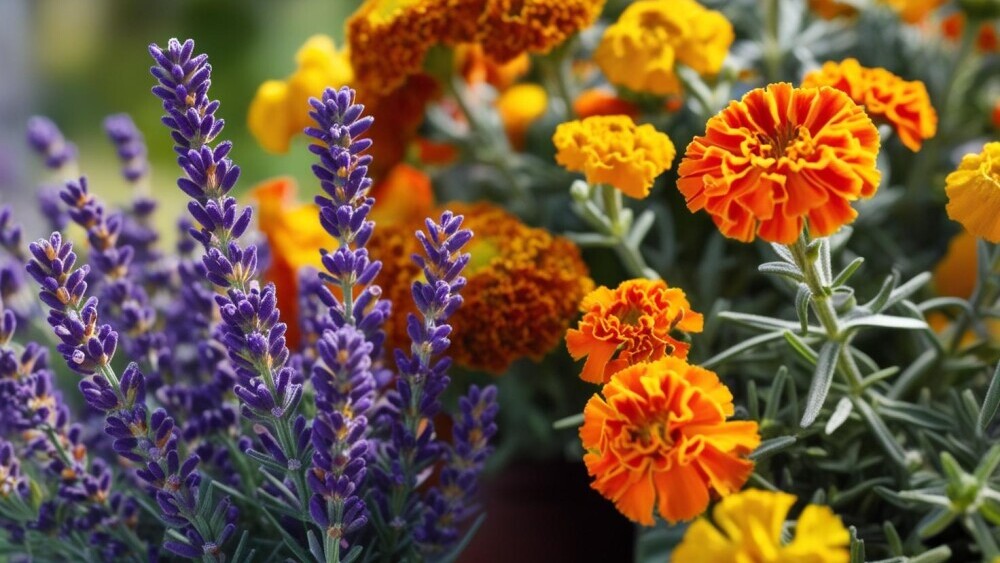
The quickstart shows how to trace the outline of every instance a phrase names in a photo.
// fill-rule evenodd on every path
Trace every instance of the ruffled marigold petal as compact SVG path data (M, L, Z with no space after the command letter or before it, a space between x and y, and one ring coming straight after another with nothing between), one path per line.
M788 244L796 240L808 221L811 229L821 236L831 234L856 216L849 202L873 196L881 176L876 166L879 142L877 129L861 108L842 92L831 88L793 88L790 84L779 83L747 93L740 102L734 102L707 122L705 135L697 137L689 144L679 168L678 188L685 197L690 211L706 210L724 235L747 243L758 236L770 242Z
M945 190L949 200L946 209L949 217L961 224L974 235L994 243L1000 243L1000 142L991 142L985 144L981 153L965 155L956 170L947 176Z

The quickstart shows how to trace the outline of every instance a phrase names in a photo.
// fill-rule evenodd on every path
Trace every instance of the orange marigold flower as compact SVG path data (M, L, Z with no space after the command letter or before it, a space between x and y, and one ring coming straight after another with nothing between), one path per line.
M668 3L657 0L640 0L627 7L616 23L608 27L594 54L594 59L612 84L624 86L634 91L665 95L680 92L681 86L675 72L675 63L680 62L704 75L714 75L719 72L735 36L731 25L720 12L706 9L694 0L674 0Z
M621 115L609 116L596 116L560 124L555 131L553 141L557 149L556 161L570 171L583 172L590 184L609 183L630 197L641 199L648 195L656 177L671 166L676 151L669 137L648 124L636 125L630 117Z
M991 142L985 144L981 153L965 155L956 170L946 177L946 193L949 199L946 208L949 217L960 223L974 235L994 243L1000 243L1000 142Z
M995 128L1000 129L1000 98L994 104L992 112L992 123Z
M752 473L753 463L744 457L760 444L757 422L751 421L726 421L734 414L733 395L714 372L689 364L678 358L667 357L653 362L636 364L615 374L602 389L603 397L595 394L586 405L580 435L585 452L584 461L593 480L592 487L614 503L620 512L635 522L648 526L654 524L654 509L670 523L689 520L704 512L713 494L725 497L739 490Z
M486 55L481 45L470 43L459 45L455 48L455 65L468 84L472 85L486 83L499 91L503 91L512 86L530 70L531 60L528 53L524 53L505 63L498 63Z
M706 210L724 235L748 243L758 236L770 242L790 244L798 238L808 220L812 235L827 236L855 218L856 212L850 205L850 201L873 196L881 178L875 163L879 147L878 131L865 112L844 93L831 88L794 88L785 82L749 91L740 102L734 101L708 121L706 134L693 139L679 168L678 186L691 211Z
M485 53L497 62L507 62L526 52L535 53L546 53L564 42L575 33L592 25L601 13L606 0L485 0L485 9L478 22L477 42L481 44Z
M605 115L625 115L633 119L637 118L639 114L639 108L633 103L604 90L595 88L586 90L579 95L573 102L574 113L581 119L594 116Z
M980 52L989 53L997 50L998 46L998 42L997 33L992 22L982 22L978 30L975 42L976 47ZM964 33L966 22L966 16L961 12L955 12L941 21L941 31L943 36L952 41L958 41Z
M714 524L706 518L701 518L688 527L681 542L672 553L671 561L678 563L787 562L832 563L847 563L850 558L850 534L838 516L827 506L807 505L797 520L794 537L787 543L783 541L783 529L789 511L795 503L796 497L788 493L756 490L751 489L729 496L717 504L711 513Z
M551 235L545 230L528 227L500 208L490 204L470 204L452 203L446 207L466 217L463 226L475 233L469 248L472 258L464 273L468 281L463 291L464 303L450 320L453 327L451 354L457 363L466 367L500 374L514 361L526 357L538 360L558 344L576 313L577 304L594 286L577 247L568 239ZM407 314L415 311L409 297L412 283L421 273L409 257L419 249L412 233L419 225L401 223L391 225L379 224L367 246L370 254L383 260L383 268L378 279L385 296L393 301L393 313L386 323L387 349L408 346L405 321Z
M593 383L606 383L614 373L636 363L656 360L668 356L686 358L690 345L674 337L673 331L702 332L704 323L703 315L692 310L684 292L677 288L669 288L664 280L633 279L623 282L614 291L601 285L581 301L580 309L584 314L577 328L569 330L566 335L567 348L574 359L588 357L580 376L583 380Z
M880 0L885 4L895 11L904 22L911 24L916 24L922 22L928 15L946 2L948 0Z
M922 140L932 138L936 132L938 119L925 86L921 81L906 81L885 69L862 67L856 59L848 58L839 63L827 62L819 69L809 73L803 78L802 87L830 86L846 93L857 103L864 106L866 112L875 119L881 118L893 126L904 145L915 152L921 148Z
M809 0L809 7L815 14L824 19L832 19L840 17L847 17L857 15L857 9L853 6L834 0Z

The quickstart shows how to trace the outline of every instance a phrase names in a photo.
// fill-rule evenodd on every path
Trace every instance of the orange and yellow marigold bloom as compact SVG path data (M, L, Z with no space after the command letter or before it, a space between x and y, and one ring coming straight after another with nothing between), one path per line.
M641 199L648 195L656 177L671 167L676 151L669 137L648 124L638 125L628 116L615 115L592 117L560 124L552 138L557 150L556 161L570 171L583 172L589 184L610 184L632 198Z
M674 0L668 3L657 0L640 0L627 7L616 23L608 27L593 57L610 82L636 91L664 95L680 92L680 83L675 72L675 63L681 63L704 75L714 75L718 73L735 37L732 26L720 12L706 9L694 0Z
M675 563L752 563L775 562L846 563L850 560L850 534L838 516L827 506L807 505L796 521L794 537L786 543L782 540L785 521L796 500L796 496L786 493L750 489L725 498L712 511L712 523L706 518L701 518L690 525L681 542L673 551L670 559Z
M738 102L734 101L708 121L706 134L692 140L679 167L678 187L691 211L706 210L724 235L748 243L758 236L770 242L788 244L795 242L808 221L811 234L826 237L853 220L857 213L851 206L852 201L873 196L881 179L876 162L880 142L877 129L865 112L843 92L832 88L794 88L785 82L750 91Z
M643 525L654 525L654 511L671 523L693 519L705 511L712 496L727 496L739 490L752 473L753 464L744 457L760 444L757 423L752 421L728 421L734 412L733 396L714 373L677 358L668 357L654 362L636 364L615 374L603 388L602 396L594 395L586 405L580 435L585 452L584 461L593 480L592 487L613 502L625 516Z
M946 192L948 199L946 209L949 217L961 224L974 235L994 243L1000 243L1000 142L985 143L982 151L977 154L968 154L963 157L957 169L946 177Z
M821 68L806 75L803 80L802 87L813 87L830 86L846 93L857 103L864 106L866 112L874 119L883 119L894 128L905 146L916 152L921 148L922 141L936 135L938 119L925 86L921 81L907 81L882 68L865 68L855 58L849 58L837 63L827 61Z
M921 22L932 12L947 2L947 0L879 0L888 6L899 15L900 19L909 24L916 24Z
M652 361L668 356L686 358L690 345L676 337L676 331L699 332L703 330L704 320L701 314L693 311L683 291L677 288L669 288L663 280L634 279L622 283L614 290L602 286L589 293L580 304L580 309L584 314L576 329L569 330L566 335L567 348L574 359L588 358L580 375L583 380L593 383L605 383L618 371L636 363Z
M569 239L552 235L545 230L529 227L499 207L484 203L471 205L452 202L446 207L465 217L464 226L476 233L468 248L472 258L463 273L468 281L462 293L465 302L450 319L453 329L449 351L456 363L466 367L498 374L504 372L513 361L526 357L538 360L560 343L577 310L577 304L594 286L577 247ZM380 223L367 245L370 254L382 260L383 268L377 280L386 296L394 302L393 311L385 326L388 349L407 346L406 315L416 310L409 298L412 283L421 273L409 257L420 249L412 234L420 225L411 223Z

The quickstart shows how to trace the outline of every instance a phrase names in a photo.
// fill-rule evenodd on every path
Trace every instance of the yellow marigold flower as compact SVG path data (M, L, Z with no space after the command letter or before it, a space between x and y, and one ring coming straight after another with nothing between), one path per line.
M630 197L641 199L648 195L656 177L671 166L676 150L669 137L648 124L636 125L630 117L621 115L609 116L596 116L560 124L555 131L553 141L557 149L556 161L570 171L583 172L590 184L610 184Z
M839 63L827 62L819 69L809 73L803 78L802 87L830 86L846 93L857 103L864 106L866 112L875 119L881 118L893 126L904 145L915 152L921 149L922 140L932 138L936 133L938 119L925 86L921 81L906 81L885 69L862 67L856 59L848 58Z
M337 87L350 83L353 79L353 72L346 52L337 50L331 38L324 35L316 35L306 41L296 55L297 70L284 81L270 80L262 84L251 102L248 114L248 126L257 141L266 151L282 153L287 152L291 139L310 124L308 98L319 97L327 86Z
M786 544L782 542L782 527L797 497L791 494L750 489L725 498L715 506L712 512L713 525L707 518L701 518L690 525L682 541L673 551L671 560L675 563L790 562L833 563L847 563L850 558L850 536L839 517L827 506L807 505L797 520L794 538Z
M960 223L974 235L994 243L1000 243L1000 142L991 142L985 144L981 153L965 155L956 170L946 177L946 193L949 199L946 209L949 217Z
M683 291L677 288L669 288L664 280L633 279L623 282L614 291L602 285L586 296L581 303L580 309L584 314L577 328L569 330L566 335L567 349L576 361L585 356L587 360L580 376L583 380L593 383L606 383L615 372L635 363L657 360L666 356L686 358L690 345L674 337L674 331L699 332L703 330L704 320L701 314L693 311Z
M863 110L844 93L831 88L795 88L784 82L749 91L739 103L735 101L707 122L706 134L692 140L679 167L678 187L691 211L706 210L724 235L748 243L758 236L770 242L789 244L797 240L807 221L813 235L826 237L853 220L857 213L849 202L874 195L881 178L876 165L879 143L878 131Z
M488 56L499 62L506 62L526 52L535 53L546 53L566 40L572 35L592 25L601 13L606 0L485 0L485 9L478 22L479 28L477 39Z
M545 89L537 84L526 83L514 86L503 92L497 101L496 106L507 135L512 145L519 150L523 149L526 135L529 127L544 115L548 106L548 97Z
M474 236L469 248L472 258L464 273L468 282L462 293L464 303L450 320L453 327L449 352L459 365L500 374L515 360L526 357L538 360L558 345L576 313L577 303L594 287L578 248L566 238L551 235L545 230L528 227L500 208L490 204L470 204L453 203L443 206L465 216L463 227L473 230ZM378 279L384 293L394 304L392 315L385 325L388 349L408 346L405 321L407 313L416 312L409 297L412 283L421 273L409 257L419 249L413 233L418 226L411 223L379 224L367 246L371 255L383 260L383 268Z
M625 516L643 525L654 525L654 509L670 523L692 519L704 512L713 494L725 497L739 490L752 473L753 463L744 457L760 444L757 422L751 421L726 421L734 414L733 395L713 372L690 364L678 358L667 357L653 362L636 364L615 374L602 389L603 397L595 394L586 405L580 435L585 452L584 461L593 479L592 487L614 503Z
M610 82L636 91L665 95L680 92L680 84L675 73L675 63L680 62L704 75L713 75L718 73L735 37L732 26L720 12L706 9L693 0L675 0L671 2L656 0L641 0L632 4L623 12L618 21L607 29L593 57Z

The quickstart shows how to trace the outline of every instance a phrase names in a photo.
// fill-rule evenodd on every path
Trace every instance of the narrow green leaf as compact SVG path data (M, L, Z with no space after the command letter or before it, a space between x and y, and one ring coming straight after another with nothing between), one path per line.
M898 280L898 274L894 273L885 279L879 291L865 306L870 310L876 313L880 312L885 308L887 303Z
M794 444L798 438L789 435L777 437L762 441L758 447L747 457L754 461L759 461L784 449Z
M780 244L775 243L771 243L771 247L776 253L780 257L785 261L791 264L795 264L795 260L793 255L789 249L785 246Z
M769 262L759 265L758 269L761 273L781 276L796 282L804 282L804 277L800 270L795 266L784 262Z
M809 319L809 305L812 297L812 293L807 284L801 283L798 287L795 300L795 308L801 327L801 334L805 335L808 331Z
M926 321L905 317L895 316L889 315L875 314L848 320L843 323L842 328L845 330L862 327L872 327L893 328L907 330L923 330L928 328Z
M858 538L857 531L854 526L850 526L850 563L865 563L865 552L864 541Z
M759 315L746 314L729 311L719 313L719 318L725 319L750 328L761 329L768 331L779 330L795 330L800 328L796 322L792 322ZM821 335L825 334L821 328L811 326L807 328L810 334Z
M946 545L942 545L918 555L909 558L907 563L944 563L950 560L952 555L950 548Z
M853 409L853 406L850 400L846 397L842 397L838 402L825 427L825 433L828 435L832 435L848 418Z
M747 382L747 406L749 414L749 418L753 420L760 420L759 399L757 385L753 379Z
M834 279L832 283L832 287L837 287L845 284L861 266L864 262L864 257L857 257L840 272L838 274Z
M931 280L931 274L928 272L923 272L910 280L894 289L882 309L872 309L877 313L892 306L904 299L908 298ZM898 280L895 282L898 284Z
M254 552L253 550L245 554L247 547L247 541L249 537L249 531L244 531L241 535L236 548L231 555L230 560L236 562L244 562L248 563L253 560Z
M745 352L753 349L763 344L783 338L783 332L772 332L753 337L731 347L702 362L701 365L707 369L712 369L728 360Z
M982 484L986 484L989 479L1000 465L1000 445L994 444L983 457L983 460L979 462L974 473L975 478Z
M761 420L765 421L770 420L776 420L777 415L781 404L781 398L789 379L788 369L784 366L781 366L771 383L767 398L767 404Z
M998 362L986 393L982 407L979 414L978 425L979 429L985 431L996 415L997 411L1000 406L1000 362Z
M899 467L906 468L906 462L905 453L896 439L891 433L879 415L863 400L856 398L853 401L856 409L862 416L866 420L876 439L890 457Z
M924 352L906 368L893 385L888 393L888 397L894 399L900 399L907 393L912 385L918 381L937 360L938 354L936 350L931 349Z
M318 563L325 563L328 561L322 544L317 537L314 530L310 529L307 533L307 543L310 552Z
M556 421L552 424L552 429L560 430L574 427L578 427L584 422L584 416L581 412L577 414L571 415Z
M938 507L933 510L918 522L916 530L921 539L928 539L940 533L953 523L957 515L950 508Z
M987 523L979 513L973 513L965 517L966 523L966 527L975 539L978 546L983 553L984 558L991 561L1000 554L1000 546L998 546L992 531Z
M815 365L818 360L818 353L813 350L811 346L791 331L787 331L782 334L792 349L811 365Z
M817 364L806 400L805 411L799 425L804 428L811 426L818 416L824 404L831 386L842 344L838 342L826 342L819 353Z
M829 238L824 238L820 240L818 261L820 278L824 287L831 287L833 278L832 273L832 262L830 244Z
M871 373L862 380L862 388L867 388L873 385L896 375L901 370L896 366L892 366Z
M890 553L895 556L904 556L904 550L902 540L897 530L890 520L883 523L883 530Z

